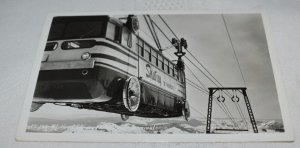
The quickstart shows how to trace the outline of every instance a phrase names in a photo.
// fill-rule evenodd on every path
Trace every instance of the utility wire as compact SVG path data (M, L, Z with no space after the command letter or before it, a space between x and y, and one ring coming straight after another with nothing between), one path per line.
M227 109L227 111L234 121L234 125L237 126L238 125L234 118L233 117L230 111L229 110L229 109L225 103L223 101L223 104L225 108L226 111Z
M223 87L223 85L208 71L201 62L198 61L197 58L194 57L193 54L189 53L191 52L187 50L190 55L204 68L204 70L208 72L211 77L213 77L213 78L219 85ZM168 28L173 34L177 39L179 39L175 33L163 18L162 16L158 15L160 18ZM169 41L172 44L171 40L169 38L161 29L153 20L153 23L160 31ZM189 61L201 71L204 75L218 87L218 85L211 79L199 68L192 62L186 57ZM230 92L228 95L227 93L229 92L225 93L229 96L230 96Z
M184 57L193 65L205 76L213 83L217 86L219 85L217 84L208 76L195 64L189 59L190 58Z
M242 71L241 66L236 53L233 43L232 39L230 35L228 27L226 21L225 17L222 13L222 17L224 24L227 34L228 38L230 42L231 47L233 51L236 61L237 61L239 70L241 74L241 76L243 80L244 85L246 88L246 82ZM236 107L237 107L240 114L240 115L246 124L248 124L243 113L239 104L240 103L235 102Z
M213 95L213 99L216 103L221 109L225 114L232 122L235 126L237 124L232 115L228 109L229 108L225 105L227 104L223 104L215 100L215 98ZM202 92L208 95L209 95L208 91L203 88L201 88L201 87L190 80L188 79L186 79L187 81L186 80L187 84L188 84L192 86Z
M192 86L202 92L208 94L208 91L205 89L203 89L207 87L196 77L196 75L188 68L187 64L186 66L190 71L193 75L199 82L204 88L201 87L196 84L192 81L186 78L187 81L190 81L186 83ZM194 106L190 106L197 112L200 113L203 117L208 118L206 116L199 111L194 108L192 107ZM167 53L171 56L169 57L172 57L169 53Z
M163 18L161 15L158 15L160 18L169 29L173 34L176 38L177 39L179 39L172 29L171 28Z
M245 86L246 86L245 78L244 78L241 68L239 61L236 54L232 39L229 32L225 18L223 14L222 13L222 18L224 23L225 29L226 27L227 34L231 44L231 46L233 50L236 60L237 61L240 72Z
M204 88L208 88L204 85L205 84L198 79L198 78L192 71L188 66L188 65L185 64L186 67L190 72L197 80Z
M226 104L224 102L224 104L222 103L218 104L220 103L214 99L213 99L227 116L233 123L235 125L237 125L237 123L234 119ZM208 95L209 95L208 90L204 89L207 87L203 86L205 87L203 88L196 84L192 81L186 78L187 81L186 81L190 86L191 84L191 83L199 88L193 87L195 88ZM203 83L195 76L197 75L192 75L200 82L198 83ZM167 53L171 56L169 57L172 57L169 53ZM192 61L191 63L193 64ZM187 66L186 63L185 65ZM190 71L192 72L191 69Z
M154 28L151 29L150 25L146 16L144 14L143 16L148 27L152 36L155 43L158 48L160 49L160 46L157 40L157 38L155 38L155 36L152 30Z
M243 118L246 124L246 128L248 129L248 123L244 115L240 106L238 106L243 116Z
M225 87L213 76L201 62L188 50L186 50L200 66L211 76L214 80L211 79L207 74L206 74L187 57L185 55L185 58L195 66L198 70L212 82L215 86L219 87L220 84L221 87ZM224 93L229 97L233 96L226 90ZM216 83L217 82L216 84L214 81L215 79Z
M157 30L158 28L160 32L164 35L166 39L168 39L169 42L172 43L170 39L168 37L162 30L154 21L153 23L157 28Z
M232 115L230 111L225 103L225 102L216 101L215 98L214 100L227 115L231 121L232 121L233 125L237 125L237 123ZM219 97L223 96L223 95L219 93ZM219 91L220 93L220 90Z
M190 105L191 108L202 116L202 117L207 118L204 114L199 111L192 106Z
M216 84L214 85L218 86L219 85L223 87L223 85L213 76L201 62L188 50L186 50L193 58L208 74L218 83L218 85Z
M237 123L233 117L229 109L225 103L221 103L221 105L220 105L217 103L225 113L231 120L236 127L237 125ZM217 86L218 86L215 82L210 79L210 77L209 77L198 67L190 60L186 57L187 60L191 63L201 72L212 82ZM232 97L230 96L229 95L225 93L228 97ZM229 91L228 93L230 94Z
M206 72L208 72L211 77L218 83L217 85L212 79L208 76L197 66L189 59L187 58L185 58L189 61L202 73L213 83L218 87L218 85L219 84L219 85L223 87L223 86L208 70L197 60L198 59L194 57L193 54L192 54L187 50L188 52L198 63L199 64L203 67ZM168 37L154 21L153 23L159 30L169 41L172 44L171 40ZM230 118L231 118L232 121L233 117L228 108L226 105L227 104L222 104L225 109L225 111L223 110L225 113L226 115L226 109L228 113ZM173 34L177 39L178 39L178 38L174 32L164 20L161 16L159 16L161 19ZM227 93L224 93L228 96L232 96L231 95L227 90ZM217 103L221 109L222 109L218 103ZM191 85L192 84L188 83L189 84ZM201 90L202 92L204 91L202 90ZM207 93L206 90L205 92Z
M230 119L234 126L235 124L236 126L236 122L232 115L229 111L229 110L225 108L228 106L224 106L227 104L219 102L215 100L215 96L213 99L216 103L222 110L229 119Z
M213 77L213 78L219 85L223 87L223 86L210 72L205 68L203 64L200 64L202 63L198 61L200 60L196 60L198 59L194 57L193 54L189 53L191 52L187 50L188 53L202 66L200 67L203 67L206 72L208 72L211 77ZM179 39L175 33L168 24L163 18L161 15L158 15L160 18L168 28L173 34L177 39ZM209 78L217 87L219 86ZM205 74L204 74L202 70L200 70L206 77L209 77ZM171 43L170 39L166 36L164 37L168 38L168 39ZM192 63L190 60L189 61Z
M153 32L157 41L158 45L159 45L158 49L161 50L161 45L159 40L154 26L153 27L153 22L154 22L150 16L151 15L147 15L150 21L151 27L152 25Z
M248 130L248 124L242 111L240 105L236 102L234 102L235 106L237 109L244 123L244 126L247 127Z
M204 90L200 88L202 87L200 87L189 80L187 79L186 78L187 82L186 80L187 84L190 84L188 85L192 86L198 90L206 94L208 93Z
M190 55L204 68L204 70L208 72L211 77L213 77L214 80L217 81L217 84L208 76L197 66L189 59L186 56L186 59L192 63L198 70L200 70L201 73L205 75L208 79L218 87L218 85L219 84L219 85L223 87L223 85L208 71L201 62L198 61L200 60L196 60L198 59L194 57L193 54L189 53L191 52L187 50ZM169 38L161 29L154 21L153 23L160 31L169 41L172 44L171 40ZM177 39L178 39L178 38L174 32L164 20L161 16L159 16L165 24ZM229 98L231 95L227 90L227 93L225 93Z

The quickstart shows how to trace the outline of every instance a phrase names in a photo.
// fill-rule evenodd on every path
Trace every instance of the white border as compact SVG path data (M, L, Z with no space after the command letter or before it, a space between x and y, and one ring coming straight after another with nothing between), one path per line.
M177 11L172 10L170 11L131 11L109 12L91 12L69 13L57 13L49 14L44 25L40 40L36 57L29 81L29 84L24 104L20 118L16 136L16 139L20 141L66 141L89 142L244 142L282 141L292 141L294 139L286 100L283 85L280 69L279 70L277 51L273 47L271 43L270 29L269 29L267 17L265 12L261 10L257 11L191 11ZM254 134L256 133L236 134L82 134L78 133L74 134L54 133L32 133L26 132L27 124L30 112L30 108L32 101L35 86L37 79L42 57L44 50L43 50L47 40L48 34L53 17L58 16L71 16L94 15L111 15L134 14L211 14L233 14L236 13L243 14L256 13L261 14L264 26L270 57L276 85L277 92L285 130L285 133L262 133Z

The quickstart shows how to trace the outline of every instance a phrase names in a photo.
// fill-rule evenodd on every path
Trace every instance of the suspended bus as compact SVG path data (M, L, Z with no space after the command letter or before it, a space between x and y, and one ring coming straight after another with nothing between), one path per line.
M184 117L187 121L190 116L190 112L188 102L186 99L186 93L184 69L180 60L176 63L172 62L138 35L139 26L137 17L130 15L125 23L118 19L107 16L98 16L54 17L52 23L49 34L43 57L31 107L31 111L37 111L44 103L50 103L84 109L90 109L121 114L121 118L125 121L131 116L136 116L153 118Z

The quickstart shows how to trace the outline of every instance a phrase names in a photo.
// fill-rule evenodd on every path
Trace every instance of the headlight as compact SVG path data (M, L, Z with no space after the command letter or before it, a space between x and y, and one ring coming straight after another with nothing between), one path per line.
M90 59L91 55L90 53L86 52L87 53L83 53L81 56L82 60L86 60Z

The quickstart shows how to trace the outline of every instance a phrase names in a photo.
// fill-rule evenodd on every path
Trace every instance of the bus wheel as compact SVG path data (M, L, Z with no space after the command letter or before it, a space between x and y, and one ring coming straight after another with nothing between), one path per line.
M188 101L187 100L183 103L182 110L182 114L185 120L188 121L190 120L190 110Z
M138 108L140 103L141 90L140 83L137 77L131 77L126 80L123 91L123 102L125 106L130 112L134 112L137 111Z
M127 121L129 118L129 116L124 114L121 114L121 118L123 121Z

